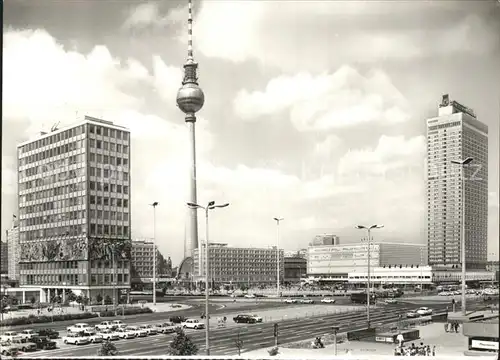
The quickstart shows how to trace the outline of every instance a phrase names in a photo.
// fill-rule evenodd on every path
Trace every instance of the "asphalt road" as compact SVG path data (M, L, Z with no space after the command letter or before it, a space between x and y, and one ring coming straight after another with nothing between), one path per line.
M142 314L113 317L84 319L80 320L60 321L52 323L31 324L27 325L8 327L0 327L0 333L11 330L16 331L21 331L25 329L37 329L50 328L59 331L64 331L69 326L78 322L87 323L93 325L100 323L102 321L119 319L129 324L135 324L155 321L159 322L166 321L172 316L179 316L199 318L206 308L204 302L196 301L185 302L192 307L185 310L181 310L146 314ZM227 314L237 312L245 313L251 310L253 312L261 310L283 307L283 304L275 303L258 303L260 304L250 303L238 304L239 306L235 308L230 305L219 304L210 304L209 312L212 318L224 316Z
M242 352L271 347L274 346L273 323L247 324L236 324L229 319L226 328L211 329L210 345L211 355L225 355L234 356L238 353L235 343L239 332L241 341L243 341ZM357 312L303 318L292 320L279 321L279 344L311 339L316 336L330 333L333 325L340 327L340 332L362 328L366 325L366 314ZM139 339L119 340L115 342L120 356L132 356L136 355L149 356L167 355L169 344L176 334L161 334ZM95 356L101 344L94 344L79 346L60 344L58 349L27 354L26 356L35 357ZM399 314L404 314L410 309L415 309L415 305L402 303L390 305L381 306L371 311L371 318L372 324L393 322L397 319ZM201 330L193 330L187 329L186 333L198 347L200 356L205 354L205 332ZM445 308L442 303L433 308L435 313Z

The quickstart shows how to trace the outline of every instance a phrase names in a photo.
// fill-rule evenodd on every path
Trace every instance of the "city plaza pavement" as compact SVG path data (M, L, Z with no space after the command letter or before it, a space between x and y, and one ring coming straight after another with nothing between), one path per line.
M345 311L327 315L304 316L309 311L308 307L293 306L286 309L289 316L270 316L276 319L279 325L279 343L281 344L305 340L331 333L331 327L335 325L340 327L340 332L362 328L366 325L366 314L360 311L352 312ZM235 324L230 318L225 328L217 328L216 322L212 320L211 333L211 355L224 355L235 356L238 352L235 343L239 334L239 338L243 341L242 352L246 352L258 349L272 347L274 343L273 329L274 321L265 322L256 324ZM151 356L167 355L169 345L176 334L161 334L140 339L119 340L115 342L120 356L136 355ZM40 357L91 356L96 354L101 345L97 344L78 346L61 344L59 339L58 350L40 351L20 356ZM372 323L392 323L397 320L398 316L415 307L412 305L400 305L373 308L371 315ZM193 330L187 329L186 333L198 347L200 356L205 354L205 332L201 330ZM279 309L274 309L267 312L275 312ZM266 316L265 311L258 314ZM302 317L298 316L301 312Z
M454 359L460 357L466 357L464 353L468 348L468 338L460 333L445 333L443 323L433 323L425 326L417 326L416 329L420 330L420 339L413 341L417 347L421 342L425 345L435 346L435 353L437 358L441 358ZM337 356L365 356L371 359L375 358L386 359L388 355L393 357L395 345L391 344L362 341L347 341L337 345ZM275 357L280 358L325 358L332 357L334 353L333 345L327 345L322 349L300 349L280 347L279 354ZM271 348L266 348L245 353L245 358L261 358L269 355L267 351ZM486 354L480 359L497 359L498 354ZM409 342L404 345L410 347L412 342Z

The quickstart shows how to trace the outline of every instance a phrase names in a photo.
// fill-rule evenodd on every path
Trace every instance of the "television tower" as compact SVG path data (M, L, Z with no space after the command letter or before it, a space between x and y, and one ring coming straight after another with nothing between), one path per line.
M182 82L182 87L178 90L176 102L181 111L185 114L185 118L189 131L190 164L189 195L188 202L197 203L196 168L196 136L195 132L196 114L204 105L204 93L198 84L197 71L198 64L194 61L193 52L192 29L192 0L188 0L188 38L187 59L184 65L184 78ZM188 230L186 235L185 258L192 256L194 249L198 248L198 232L197 209L188 209Z

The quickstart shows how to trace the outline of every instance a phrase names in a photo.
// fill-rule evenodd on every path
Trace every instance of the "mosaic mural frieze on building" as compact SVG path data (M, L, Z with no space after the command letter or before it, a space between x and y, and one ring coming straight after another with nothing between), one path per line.
M35 242L21 243L20 245L21 249L21 261L64 261L85 260L87 257L87 243L85 239L59 239L57 240L53 240L42 242Z
M123 240L100 238L89 238L89 259L94 260L111 259L114 251L116 259L130 260L131 256L131 240Z

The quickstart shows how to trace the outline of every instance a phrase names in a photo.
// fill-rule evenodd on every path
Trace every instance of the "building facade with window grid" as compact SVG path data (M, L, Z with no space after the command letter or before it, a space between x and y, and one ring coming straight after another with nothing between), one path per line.
M20 267L19 263L20 259L19 231L19 223L16 219L10 229L6 230L7 244L8 263L8 271L7 271L9 279L19 281L20 273Z
M267 248L230 247L225 244L214 243L209 245L209 273L210 281L216 284L250 285L265 284L276 284L277 278L277 247ZM283 249L279 249L280 267L280 282L283 282L284 270L284 253ZM194 266L194 274L198 274L199 264L199 249L195 249L193 254ZM202 274L205 274L206 269L205 262L205 250L206 246L203 243L202 247L201 260ZM204 281L204 275L199 278L195 278L195 281Z
M487 258L488 182L488 129L486 125L477 120L476 116L472 110L455 101L450 101L446 94L439 108L438 117L427 119L427 227L428 263L436 268L449 269L461 269L461 250L463 215L462 211L465 211L465 231L466 269L474 270L485 269ZM464 168L464 198L462 198L462 167L451 163L452 160L464 160L469 157L474 159L470 165Z
M127 129L97 118L86 116L76 125L42 134L36 139L18 145L19 232L20 252L20 282L22 286L44 287L48 300L58 293L64 297L64 289L79 290L92 299L99 294L103 297L119 289L130 289L130 255L116 254L130 239L131 210L130 197L130 134ZM114 248L116 256L110 256Z
M154 245L152 240L140 239L132 240L131 259L131 286L138 289L144 287L145 284L148 284L148 288L152 284L153 272L153 253ZM165 259L158 249L158 246L156 249L156 275L158 283L166 278L171 278L172 274L171 263L170 259Z

